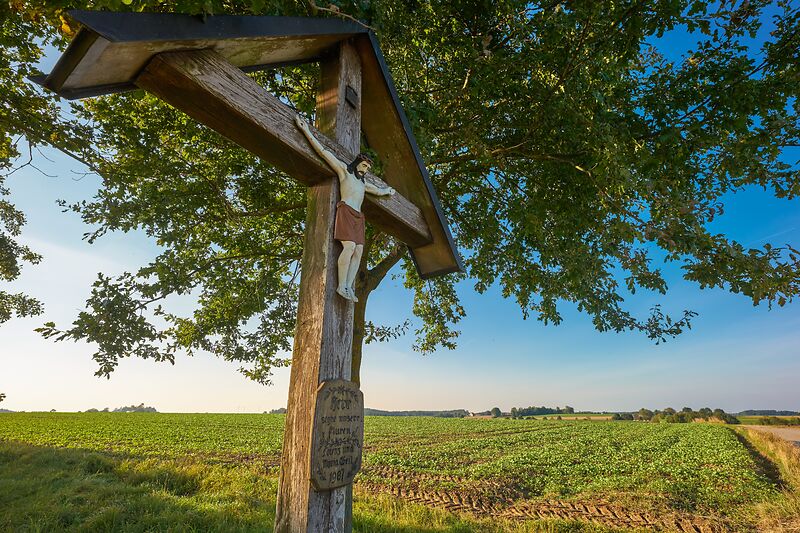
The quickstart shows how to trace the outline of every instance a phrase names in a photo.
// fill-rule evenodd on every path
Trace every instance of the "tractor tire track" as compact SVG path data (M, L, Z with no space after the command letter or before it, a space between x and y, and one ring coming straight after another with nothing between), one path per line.
M356 487L370 493L381 493L412 502L453 512L465 513L484 518L499 517L515 520L558 519L591 522L605 526L623 529L647 529L655 531L676 531L684 533L721 533L729 530L717 520L691 515L672 514L659 516L646 512L632 511L606 502L549 500L536 502L520 500L525 497L521 492L490 480L472 480L456 476L425 473L412 473L385 467L371 467L364 470L365 476L357 478ZM449 482L459 484L459 490L437 490L427 486L432 482Z

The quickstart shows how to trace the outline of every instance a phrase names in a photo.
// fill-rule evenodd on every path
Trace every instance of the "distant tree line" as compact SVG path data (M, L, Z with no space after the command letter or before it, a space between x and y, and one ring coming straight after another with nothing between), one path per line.
M462 409L438 411L387 411L369 408L365 408L364 411L365 416L422 416L448 418L462 418L469 415L469 411Z
M529 416L548 415L575 414L574 408L570 406L565 406L565 408L557 407L553 408L544 406L539 407L533 406L522 408L513 407L510 412L512 420L513 419Z
M746 410L738 413L738 415L743 416L800 416L800 412L796 411L782 410Z
M777 416L766 416L758 418L758 423L762 425L778 425L782 426L795 425L800 425L800 417L786 417L780 418Z
M461 418L469 416L469 411L462 409L438 411L417 411L413 410L405 411L389 411L370 408L364 408L364 416L422 416L448 418ZM286 414L287 408L277 408L264 413L267 414ZM486 415L490 414L487 410Z
M91 408L86 411L87 413L108 412L120 413L123 412L142 412L157 413L158 411L153 407L149 407L144 405L144 403L140 403L142 404L121 407L111 410L107 407L101 410Z
M689 407L684 407L681 412L669 407L662 410L658 410L652 411L648 409L644 408L635 413L616 413L612 416L612 420L634 420L654 422L679 423L687 423L697 420L702 420L709 421L713 419L718 420L726 424L738 424L741 422L737 418L721 409L711 409L706 407L696 411Z

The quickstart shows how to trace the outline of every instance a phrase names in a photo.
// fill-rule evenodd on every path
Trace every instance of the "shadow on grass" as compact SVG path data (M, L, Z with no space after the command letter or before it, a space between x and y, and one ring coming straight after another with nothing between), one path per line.
M753 445L747 438L737 431L732 431L740 443L747 451L754 462L758 472L766 477L780 490L788 490L789 488L782 476L778 468L769 458L764 455L757 449Z
M393 524L388 520L381 519L377 517L371 517L365 518L361 517L354 520L354 529L355 533L368 533L372 532L389 533L478 533L480 530L469 527L450 526L426 528L415 525L410 525L406 526Z
M0 531L116 531L126 532L153 531L270 531L274 520L275 480L266 478L259 479L249 468L228 468L194 462L138 460L88 450L52 448L9 442L0 442Z

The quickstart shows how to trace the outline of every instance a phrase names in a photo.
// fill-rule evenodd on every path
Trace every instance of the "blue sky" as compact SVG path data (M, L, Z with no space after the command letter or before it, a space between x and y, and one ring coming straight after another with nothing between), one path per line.
M698 312L691 331L660 346L636 333L598 333L587 317L564 305L564 324L555 327L524 319L514 301L503 299L496 289L478 296L467 281L459 290L468 315L462 322L458 349L424 357L412 351L410 336L389 343L366 345L361 377L367 406L385 409L454 409L484 410L495 406L570 405L578 409L633 410L642 407L720 407L729 411L753 408L800 409L800 301L778 308L754 307L747 298L716 289L703 291L682 279L676 264L663 266L671 289L666 299L638 293L630 305L644 312L657 301L674 314L688 308ZM124 359L110 380L94 377L93 347L82 343L51 343L32 331L49 319L66 327L81 309L97 272L112 274L138 268L159 251L143 234L113 234L89 245L80 239L87 229L73 213L62 213L55 203L58 198L73 201L91 197L100 181L94 176L81 177L82 168L64 155L45 150L34 159L41 172L28 166L10 177L11 200L29 216L22 240L45 256L41 265L27 267L10 288L37 296L46 304L45 316L14 320L0 326L0 390L8 395L2 407L15 410L84 410L91 407L114 407L143 402L162 411L220 412L258 412L286 405L289 370L276 371L273 387L264 387L248 381L232 365L209 355L177 358L175 365ZM726 212L712 227L753 248L767 242L800 244L800 201L779 201L763 190L752 188L726 198ZM370 299L369 319L394 325L411 316L411 296L398 282L388 278ZM677 58L690 43L678 32L663 40ZM185 298L172 303L189 313L191 302Z

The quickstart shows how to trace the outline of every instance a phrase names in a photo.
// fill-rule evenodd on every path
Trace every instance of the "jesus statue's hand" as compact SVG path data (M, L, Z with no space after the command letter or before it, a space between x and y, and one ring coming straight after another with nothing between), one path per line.
M299 115L295 115L295 123L301 130L305 131L309 131L309 126L307 122Z

